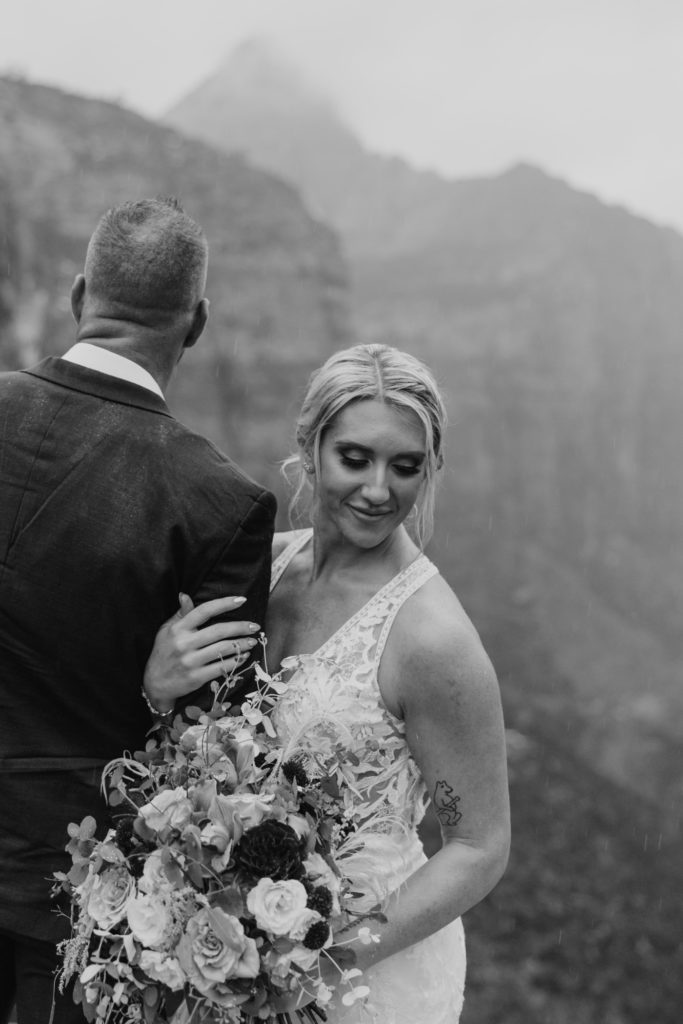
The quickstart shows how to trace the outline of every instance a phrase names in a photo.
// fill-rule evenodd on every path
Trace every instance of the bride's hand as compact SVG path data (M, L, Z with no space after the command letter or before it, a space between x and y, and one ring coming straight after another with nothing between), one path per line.
M241 667L257 643L256 635L260 628L258 624L245 621L213 622L208 621L233 611L244 602L244 598L227 597L208 601L195 608L191 598L181 593L179 610L158 631L144 674L144 690L151 705L162 714L172 710L175 700L218 678L222 677Z

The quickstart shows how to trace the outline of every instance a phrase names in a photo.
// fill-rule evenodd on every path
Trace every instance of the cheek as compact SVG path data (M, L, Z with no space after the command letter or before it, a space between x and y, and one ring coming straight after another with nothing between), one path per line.
M404 478L396 490L399 495L402 503L414 504L420 496L424 486L424 478L421 476L418 477Z
M334 498L340 497L354 490L359 484L358 478L344 470L343 467L334 467L329 469L321 475L319 493Z

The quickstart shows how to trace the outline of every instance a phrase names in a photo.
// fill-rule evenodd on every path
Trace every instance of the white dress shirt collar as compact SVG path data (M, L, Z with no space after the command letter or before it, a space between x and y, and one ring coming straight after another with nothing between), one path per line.
M104 348L84 342L78 342L68 350L62 358L73 363L131 382L155 393L163 399L163 394L158 384L151 374L138 364L128 358Z

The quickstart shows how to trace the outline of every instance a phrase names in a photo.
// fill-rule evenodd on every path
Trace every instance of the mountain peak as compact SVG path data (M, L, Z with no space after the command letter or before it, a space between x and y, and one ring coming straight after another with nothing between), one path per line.
M198 97L239 108L251 117L291 118L314 117L335 120L341 127L341 119L333 101L317 86L313 84L271 37L264 35L248 38L231 51L217 69L168 114L171 120L188 100L194 100Z
M314 215L333 222L327 190L335 197L366 159L359 141L340 115L333 102L312 84L268 38L256 37L241 44L213 74L167 113L165 120L180 130L228 150L245 152L254 163L300 186ZM330 176L333 184L320 195L311 196L307 185Z
M311 98L320 92L305 77L301 71L286 55L274 40L269 35L259 35L246 39L230 52L219 67L217 74L231 76L257 86L269 86L273 88L284 88L289 91L294 90Z

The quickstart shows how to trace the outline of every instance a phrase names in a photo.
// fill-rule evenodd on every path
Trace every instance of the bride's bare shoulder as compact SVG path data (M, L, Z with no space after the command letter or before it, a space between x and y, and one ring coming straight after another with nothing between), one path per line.
M441 575L435 575L408 599L400 610L389 638L393 643L392 655L397 665L406 667L409 672L421 671L438 678L444 675L465 678L482 674L490 675L492 668L477 631L454 591Z
M274 561L287 547L290 543L300 535L302 531L290 530L288 531L276 532L273 538L272 547L272 557Z
M284 551L294 536L294 531L284 531L282 532L276 532L274 535L272 545L272 556L274 560Z

